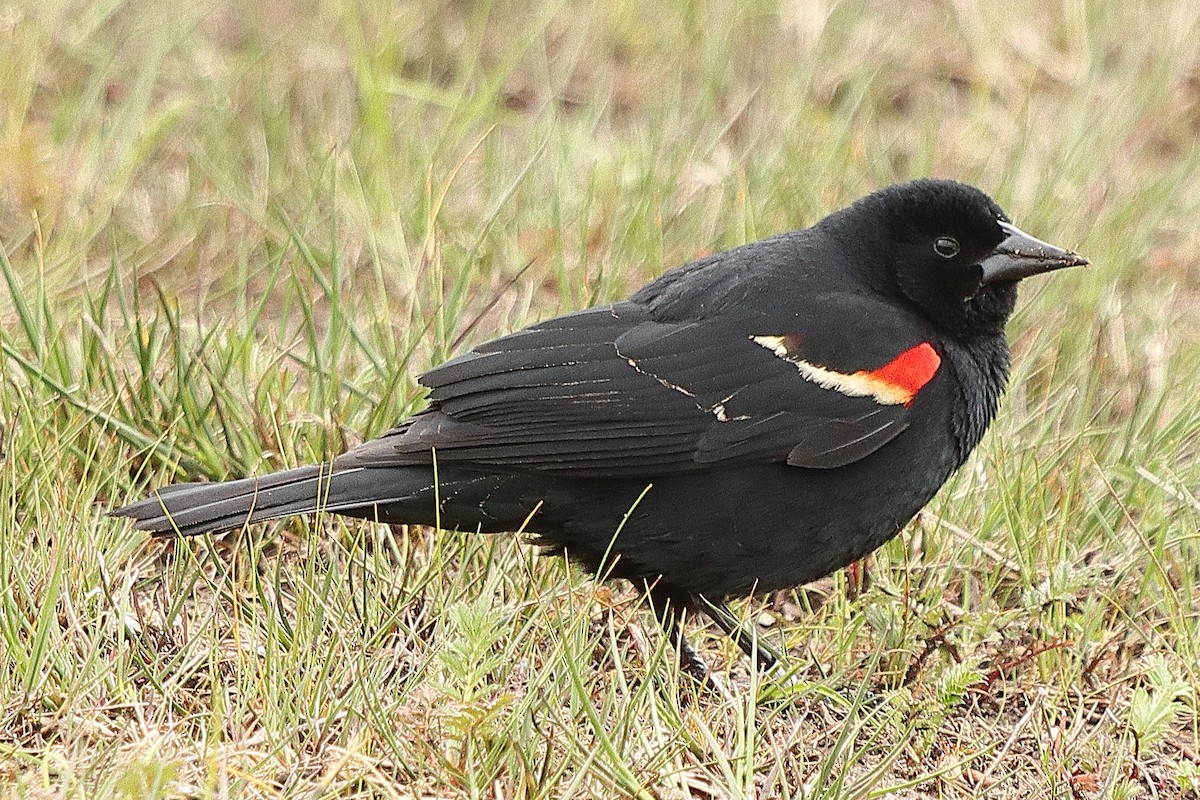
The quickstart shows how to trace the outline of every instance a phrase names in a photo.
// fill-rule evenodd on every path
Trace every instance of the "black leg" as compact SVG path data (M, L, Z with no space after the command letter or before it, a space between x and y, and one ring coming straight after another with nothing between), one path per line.
M772 646L764 640L757 637L754 632L746 629L723 602L714 602L700 594L695 594L691 596L697 608L705 612L740 648L748 656L755 661L760 670L769 673L782 669L786 659Z
M660 617L660 622L667 637L677 650L681 670L701 684L706 683L710 678L710 671L706 662L687 640L683 633L682 621L683 617L683 609L672 607L664 610Z
M745 628L723 602L715 602L700 594L685 595L665 589L660 584L648 589L654 611L667 638L677 649L681 669L699 683L713 689L725 697L727 693L712 674L705 660L689 643L683 633L684 616L689 608L702 611L754 661L758 669L768 674L777 674L785 670L786 660L778 650Z
M703 685L711 680L710 670L705 660L688 642L683 631L683 620L688 604L684 596L664 589L660 584L649 588L651 604L662 629L667 638L677 651L681 670Z

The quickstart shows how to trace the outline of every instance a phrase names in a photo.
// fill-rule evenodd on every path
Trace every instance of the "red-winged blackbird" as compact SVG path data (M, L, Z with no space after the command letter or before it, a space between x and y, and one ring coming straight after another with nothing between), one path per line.
M896 536L970 454L993 417L1010 368L1004 326L1014 307L1020 278L1088 262L1081 257L1033 238L1017 229L990 198L974 188L949 181L921 180L880 190L810 227L715 254L669 272L624 301L561 316L484 344L424 374L430 406L407 422L327 463L229 482L174 485L114 512L157 535L195 535L319 509L383 522L427 524L487 533L522 528L596 573L625 578L649 589L668 633L676 635L681 609L702 609L765 666L774 660L737 628L724 599L807 583L861 558ZM704 664L679 635L683 665L702 674Z

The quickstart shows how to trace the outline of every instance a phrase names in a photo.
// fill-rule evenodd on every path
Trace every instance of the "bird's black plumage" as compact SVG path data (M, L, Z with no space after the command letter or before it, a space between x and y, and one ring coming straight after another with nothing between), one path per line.
M195 534L318 509L387 522L420 523L484 532L524 529L588 567L654 587L657 595L678 605L794 586L823 576L874 550L899 532L975 448L996 411L1010 365L1003 325L1013 310L1018 278L1086 261L1019 232L986 194L950 181L921 180L878 191L812 226L704 258L665 274L624 301L561 316L479 346L421 376L430 393L428 408L393 430L322 465L230 482L175 485L115 512L154 534Z

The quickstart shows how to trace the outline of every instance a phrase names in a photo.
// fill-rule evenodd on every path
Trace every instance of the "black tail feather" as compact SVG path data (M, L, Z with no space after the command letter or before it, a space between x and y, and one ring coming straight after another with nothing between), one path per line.
M302 467L268 475L225 482L176 484L158 489L150 497L114 510L110 514L134 519L134 528L158 535L191 535L235 529L245 524L318 511L342 512L405 500L421 488L413 485L413 470L402 468L337 468L325 464Z

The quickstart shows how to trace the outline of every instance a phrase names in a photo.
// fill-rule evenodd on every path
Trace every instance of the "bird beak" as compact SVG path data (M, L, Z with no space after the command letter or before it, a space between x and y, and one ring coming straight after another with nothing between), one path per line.
M1008 222L999 222L1007 237L989 255L979 262L983 272L982 282L986 284L999 281L1013 281L1067 267L1085 265L1089 263L1085 258L1071 251L1062 249L1029 235Z

